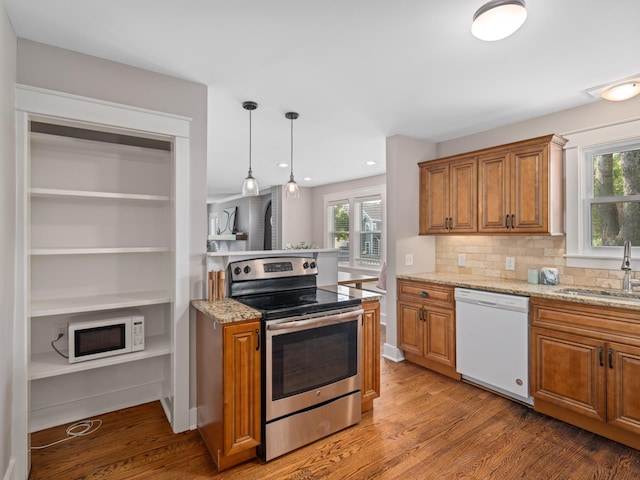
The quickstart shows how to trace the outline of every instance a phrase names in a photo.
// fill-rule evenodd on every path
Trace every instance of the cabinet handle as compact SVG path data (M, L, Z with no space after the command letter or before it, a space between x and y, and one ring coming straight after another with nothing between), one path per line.
M515 227L515 216L513 213L511 216L511 229L514 229Z
M508 213L505 217L505 226L508 230L509 228L509 217Z
M601 367L604 366L603 352L603 348L601 345L598 349L599 364Z
M426 313L424 309L425 308L421 308L421 320L424 322L426 322Z
M261 337L260 333L260 329L256 329L257 341L256 351L259 351L260 349Z
M452 217L448 217L447 220L447 222L448 226L447 228L450 232L452 229Z
M420 291L419 294L422 297L429 297L429 293L425 291Z
M611 369L615 368L613 366L613 351L610 347L608 350L608 358L609 368Z

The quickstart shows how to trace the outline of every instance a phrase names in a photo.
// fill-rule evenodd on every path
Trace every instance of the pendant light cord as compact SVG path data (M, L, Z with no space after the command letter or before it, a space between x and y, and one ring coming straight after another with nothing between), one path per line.
M292 115L291 120L291 169L290 174L292 178L293 176L293 131L293 124L294 118Z
M251 176L252 172L252 110L249 110L249 173Z

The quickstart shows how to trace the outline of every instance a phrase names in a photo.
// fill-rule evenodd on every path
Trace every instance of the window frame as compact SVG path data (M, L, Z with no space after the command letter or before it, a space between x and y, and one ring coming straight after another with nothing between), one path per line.
M326 194L323 197L324 211L323 229L324 243L325 248L333 248L329 241L329 228L327 210L329 206L345 203L349 203L349 259L348 263L338 261L338 266L340 270L372 272L372 271L379 272L386 259L386 188L384 184L374 186ZM380 232L382 247L380 253L380 264L368 266L356 265L356 243L354 239L360 240L359 231L356 224L356 204L370 199L380 198L382 210L382 224Z
M591 268L615 270L620 269L623 246L591 247L591 214L590 207L593 203L604 203L605 196L595 202L593 198L593 172L592 155L634 145L640 146L640 118L628 121L564 134L562 135L569 140L565 146L565 203L566 263L568 267ZM640 245L632 247L632 258L640 256ZM614 197L622 199L626 197Z

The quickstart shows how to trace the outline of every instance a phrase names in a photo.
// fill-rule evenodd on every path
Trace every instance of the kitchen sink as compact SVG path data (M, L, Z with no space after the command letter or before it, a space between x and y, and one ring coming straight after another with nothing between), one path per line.
M554 291L557 293L575 296L594 297L627 301L640 302L640 292L632 292L626 293L618 290L596 289L565 288L564 288Z

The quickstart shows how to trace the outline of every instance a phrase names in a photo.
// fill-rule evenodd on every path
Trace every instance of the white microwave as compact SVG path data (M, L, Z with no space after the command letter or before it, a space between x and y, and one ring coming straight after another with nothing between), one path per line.
M103 315L96 317L87 316L70 319L68 328L69 350L68 360L73 363L144 350L144 315L134 313L132 314L119 314L111 317L103 318Z

